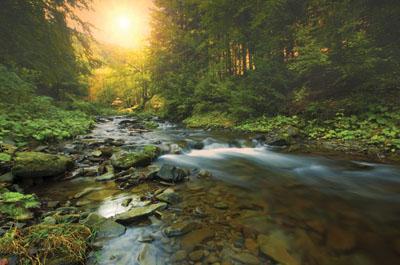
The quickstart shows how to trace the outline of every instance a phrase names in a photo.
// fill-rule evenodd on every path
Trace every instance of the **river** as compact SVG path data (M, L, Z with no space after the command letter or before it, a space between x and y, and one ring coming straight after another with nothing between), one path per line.
M148 144L180 148L182 152L167 153L159 157L155 164L170 164L190 169L194 172L188 181L173 187L182 198L181 202L142 222L130 225L124 235L104 241L102 249L92 254L89 264L128 264L276 264L277 260L284 264L400 264L400 168L394 165L378 164L365 161L354 161L345 156L336 158L310 155L289 154L252 140L250 135L221 131L190 130L168 123L160 123L158 128L152 131L133 130L119 125L126 117L116 117L97 125L93 132L83 138L101 142L109 138L124 141L123 149L131 149ZM145 196L159 188L161 184L156 182L143 183L128 190L120 190L114 182L99 183L87 177L48 183L45 189L36 187L32 190L41 197L64 202L87 187L100 188L84 198L83 209L97 212L105 217L111 217L128 209L120 204L128 197L133 199L132 207L140 207ZM164 228L176 223L191 221L197 225L187 234L177 237L167 237L163 232ZM199 170L209 172L206 177L194 177Z

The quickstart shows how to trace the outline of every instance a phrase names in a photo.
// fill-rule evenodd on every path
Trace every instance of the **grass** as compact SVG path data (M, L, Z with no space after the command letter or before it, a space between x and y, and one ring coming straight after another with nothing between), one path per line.
M92 235L90 229L83 225L77 224L66 224L48 225L40 224L23 229L13 228L6 233L0 240L0 253L4 255L14 255L18 256L20 264L29 264L36 265L49 264L56 261L66 261L84 264L88 247L88 243Z

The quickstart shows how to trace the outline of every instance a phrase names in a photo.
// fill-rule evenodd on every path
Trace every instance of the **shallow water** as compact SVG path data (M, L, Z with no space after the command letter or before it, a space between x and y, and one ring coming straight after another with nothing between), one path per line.
M183 150L183 154L167 154L160 157L156 163L161 164L166 163L192 169L203 169L212 173L212 179L193 179L176 187L183 198L183 202L171 208L162 216L141 224L132 225L123 236L108 241L99 253L98 264L145 264L152 258L154 264L188 264L188 258L178 262L173 260L173 253L179 250L185 250L189 253L196 249L204 249L208 257L215 254L221 262L231 251L239 253L247 252L258 258L260 264L269 264L267 257L251 247L259 234L269 235L294 258L287 261L292 264L400 264L400 168L396 166L316 156L280 153L272 148L250 140L250 136L221 132L212 132L200 130L188 130L164 123L151 133L118 128L118 123L126 118L120 117L108 122L99 124L89 136L100 141L109 138L125 140L124 148L133 148L147 144L179 144ZM142 204L140 197L146 191L154 191L158 187L153 183L147 183L128 191L121 191L112 183L97 183L87 177L65 182L57 182L37 191L41 197L64 201L85 188L94 186L103 188L88 195L85 199L92 201L83 208L96 211L107 218L126 210L120 203L131 196L138 207ZM197 223L198 229L185 236L174 239L166 238L161 232L162 228L176 221L191 219ZM206 243L196 244L196 231L205 232L200 229L208 229L214 236ZM151 234L155 241L149 243L140 243L138 237ZM205 148L193 151L190 147L196 141L202 141ZM194 213L194 209L200 209L206 215L198 219ZM216 202L225 204L222 210L215 206ZM234 259L232 263L243 264Z

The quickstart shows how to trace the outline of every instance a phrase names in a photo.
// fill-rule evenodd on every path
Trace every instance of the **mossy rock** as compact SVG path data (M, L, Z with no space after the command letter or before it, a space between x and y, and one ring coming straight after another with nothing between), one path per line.
M133 152L129 153L120 153L114 154L111 160L113 167L117 169L128 169L132 167L143 166L143 167L149 165L151 162L151 158L147 155L143 153L139 152Z
M14 161L15 163L12 172L16 177L25 178L47 177L56 176L61 174L65 172L73 166L73 162L71 158L65 156L55 155L48 154L39 152L20 152L16 154Z
M146 155L150 156L152 160L156 159L161 153L161 149L157 146L151 145L146 145L145 147L144 145L143 151Z

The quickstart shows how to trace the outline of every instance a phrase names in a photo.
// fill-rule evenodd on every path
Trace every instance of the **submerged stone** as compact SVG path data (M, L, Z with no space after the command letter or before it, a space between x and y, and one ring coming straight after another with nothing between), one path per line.
M301 263L298 258L298 257L292 254L290 248L290 244L289 239L283 232L279 231L273 231L271 234L267 235L262 234L258 236L257 241L258 244L262 253L272 258L280 263L287 265L300 265Z
M168 227L163 230L164 234L169 237L174 237L183 235L188 233L194 229L194 224L195 223L183 221L185 222L178 222Z
M143 246L139 254L138 255L137 260L138 264L143 265L161 265L165 264L164 259L161 259L158 254L157 256L157 251L154 246L153 246L149 244L143 244Z

